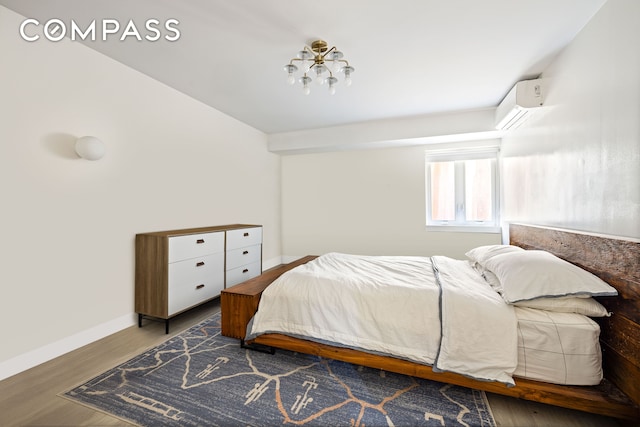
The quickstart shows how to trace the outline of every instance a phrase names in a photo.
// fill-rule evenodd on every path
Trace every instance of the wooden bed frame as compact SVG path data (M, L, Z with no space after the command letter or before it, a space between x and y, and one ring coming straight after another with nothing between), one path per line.
M478 381L453 373L435 373L430 366L344 348L339 348L277 334L267 334L258 337L249 344L285 349L413 376L482 390L490 392L623 419L640 421L640 240L629 240L574 231L518 224L511 224L509 228L510 243L528 249L546 250L595 274L616 288L619 293L619 297L603 297L598 300L614 313L611 317L599 319L605 378L599 386L566 386L516 378L516 386L509 388L500 383ZM243 344L247 323L256 311L262 290L287 270L307 262L316 257L308 256L293 263L275 268L254 279L223 291L221 297L222 334L241 339Z

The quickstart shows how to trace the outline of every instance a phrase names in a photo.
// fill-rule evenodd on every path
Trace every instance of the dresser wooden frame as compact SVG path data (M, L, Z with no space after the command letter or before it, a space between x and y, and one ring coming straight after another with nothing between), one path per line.
M321 356L375 368L539 402L617 418L636 421L640 420L640 358L639 354L640 330L640 242L567 230L516 224L510 224L510 243L528 249L546 250L591 272L609 283L619 291L619 297L598 298L615 315L598 320L602 330L601 339L604 352L603 365L605 378L599 386L565 386L517 378L515 387L507 387L501 383L477 381L454 373L437 373L429 366L389 357L321 344L278 334L264 334L249 343ZM243 340L248 322L257 309L260 293L282 273L314 258L310 256L263 274L242 285L225 290L221 296L222 334Z

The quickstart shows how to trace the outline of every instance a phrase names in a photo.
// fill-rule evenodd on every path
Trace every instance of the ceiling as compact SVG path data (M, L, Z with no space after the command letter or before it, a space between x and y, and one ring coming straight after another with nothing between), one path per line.
M1 4L28 18L36 18L43 24L54 17L70 25L71 19L84 29L93 20L116 19L121 25L121 32L104 42L100 38L81 42L116 60L264 132L270 134L391 118L408 117L491 107L495 107L516 81L538 76L550 62L575 36L607 0L326 0L320 1L290 0L0 0ZM283 67L305 44L321 38L340 49L354 69L352 86L346 87L340 81L335 95L329 95L326 87L313 85L311 95L304 96L299 85L289 87ZM142 36L146 35L145 22L153 17L164 23L168 19L178 19L179 40L137 41L133 36L121 41L119 36L131 18Z

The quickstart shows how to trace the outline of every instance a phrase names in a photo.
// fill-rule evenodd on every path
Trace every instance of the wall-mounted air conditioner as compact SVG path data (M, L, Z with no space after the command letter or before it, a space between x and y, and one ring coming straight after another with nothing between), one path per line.
M519 81L508 93L496 109L496 115L495 122L497 130L505 130L514 129L521 125L528 117L532 110L543 105L543 98L542 79L536 79L532 80Z

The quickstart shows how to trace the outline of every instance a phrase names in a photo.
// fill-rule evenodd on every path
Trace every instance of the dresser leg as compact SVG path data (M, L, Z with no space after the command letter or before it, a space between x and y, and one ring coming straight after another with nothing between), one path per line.
M161 319L153 317L147 317L147 319L156 321L160 321L164 320L165 326L165 334L169 334L169 319ZM142 321L145 316L143 314L139 313L138 314L138 327L142 327Z

